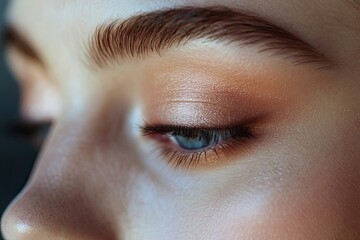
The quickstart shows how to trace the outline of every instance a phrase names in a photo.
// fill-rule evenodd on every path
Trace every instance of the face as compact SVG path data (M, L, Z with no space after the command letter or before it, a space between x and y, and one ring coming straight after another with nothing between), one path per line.
M360 52L359 37L360 5L354 1L281 1L203 0L142 1L84 1L12 0L8 13L7 57L22 90L22 115L30 122L52 121L52 127L30 179L25 188L9 207L2 219L2 230L6 239L280 239L360 239L360 130Z

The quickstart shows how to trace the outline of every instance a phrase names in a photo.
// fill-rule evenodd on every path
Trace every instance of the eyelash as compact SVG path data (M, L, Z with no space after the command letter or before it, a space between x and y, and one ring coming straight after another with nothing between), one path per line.
M243 146L247 142L256 138L255 133L246 125L241 125L233 127L217 128L202 128L190 127L175 125L150 125L146 124L145 126L140 126L140 130L143 136L151 137L159 142L170 141L170 137L179 136L186 138L193 138L198 136L206 138L211 142L216 144L209 147L193 151L189 151L180 147L170 147L163 143L161 149L162 156L167 160L168 164L173 166L175 168L182 166L186 168L195 167L204 160L208 163L208 157L209 153L213 153L218 160L221 154L228 155L232 154L236 150Z

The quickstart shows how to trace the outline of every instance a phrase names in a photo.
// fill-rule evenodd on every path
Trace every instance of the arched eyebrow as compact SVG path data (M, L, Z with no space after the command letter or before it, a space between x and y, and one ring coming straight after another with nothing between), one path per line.
M152 52L161 52L175 45L177 46L185 44L190 40L203 39L232 43L238 43L240 47L244 45L259 46L259 53L270 52L272 56L282 56L295 64L312 64L319 68L328 68L334 65L327 57L309 44L293 34L252 13L239 10L235 10L225 7L182 7L180 8L168 9L145 13L133 16L123 21L117 20L103 24L96 29L94 34L91 38L87 52L91 60L97 67L102 68L110 64L119 62L128 59L142 59Z

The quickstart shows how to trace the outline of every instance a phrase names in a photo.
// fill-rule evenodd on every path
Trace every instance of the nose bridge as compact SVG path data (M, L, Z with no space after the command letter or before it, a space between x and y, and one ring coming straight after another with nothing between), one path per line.
M74 125L68 123L56 128L34 170L30 181L22 192L7 210L2 219L2 230L7 240L18 239L101 239L119 239L119 229L114 225L110 201L112 175L111 177L112 167L108 166L106 160L109 156L105 149L97 146L98 139L93 136L95 130L89 131L94 126L82 127L74 129ZM117 194L117 204L125 209L126 199L125 194ZM120 163L115 166L120 169L126 169Z

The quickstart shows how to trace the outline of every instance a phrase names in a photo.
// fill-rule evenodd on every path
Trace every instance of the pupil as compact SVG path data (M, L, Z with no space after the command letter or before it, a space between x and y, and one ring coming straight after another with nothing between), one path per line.
M177 142L179 146L185 149L190 150L196 150L204 148L209 146L211 142L211 139L204 137L200 136L194 137L187 137L176 135L178 136L174 136L175 141Z

